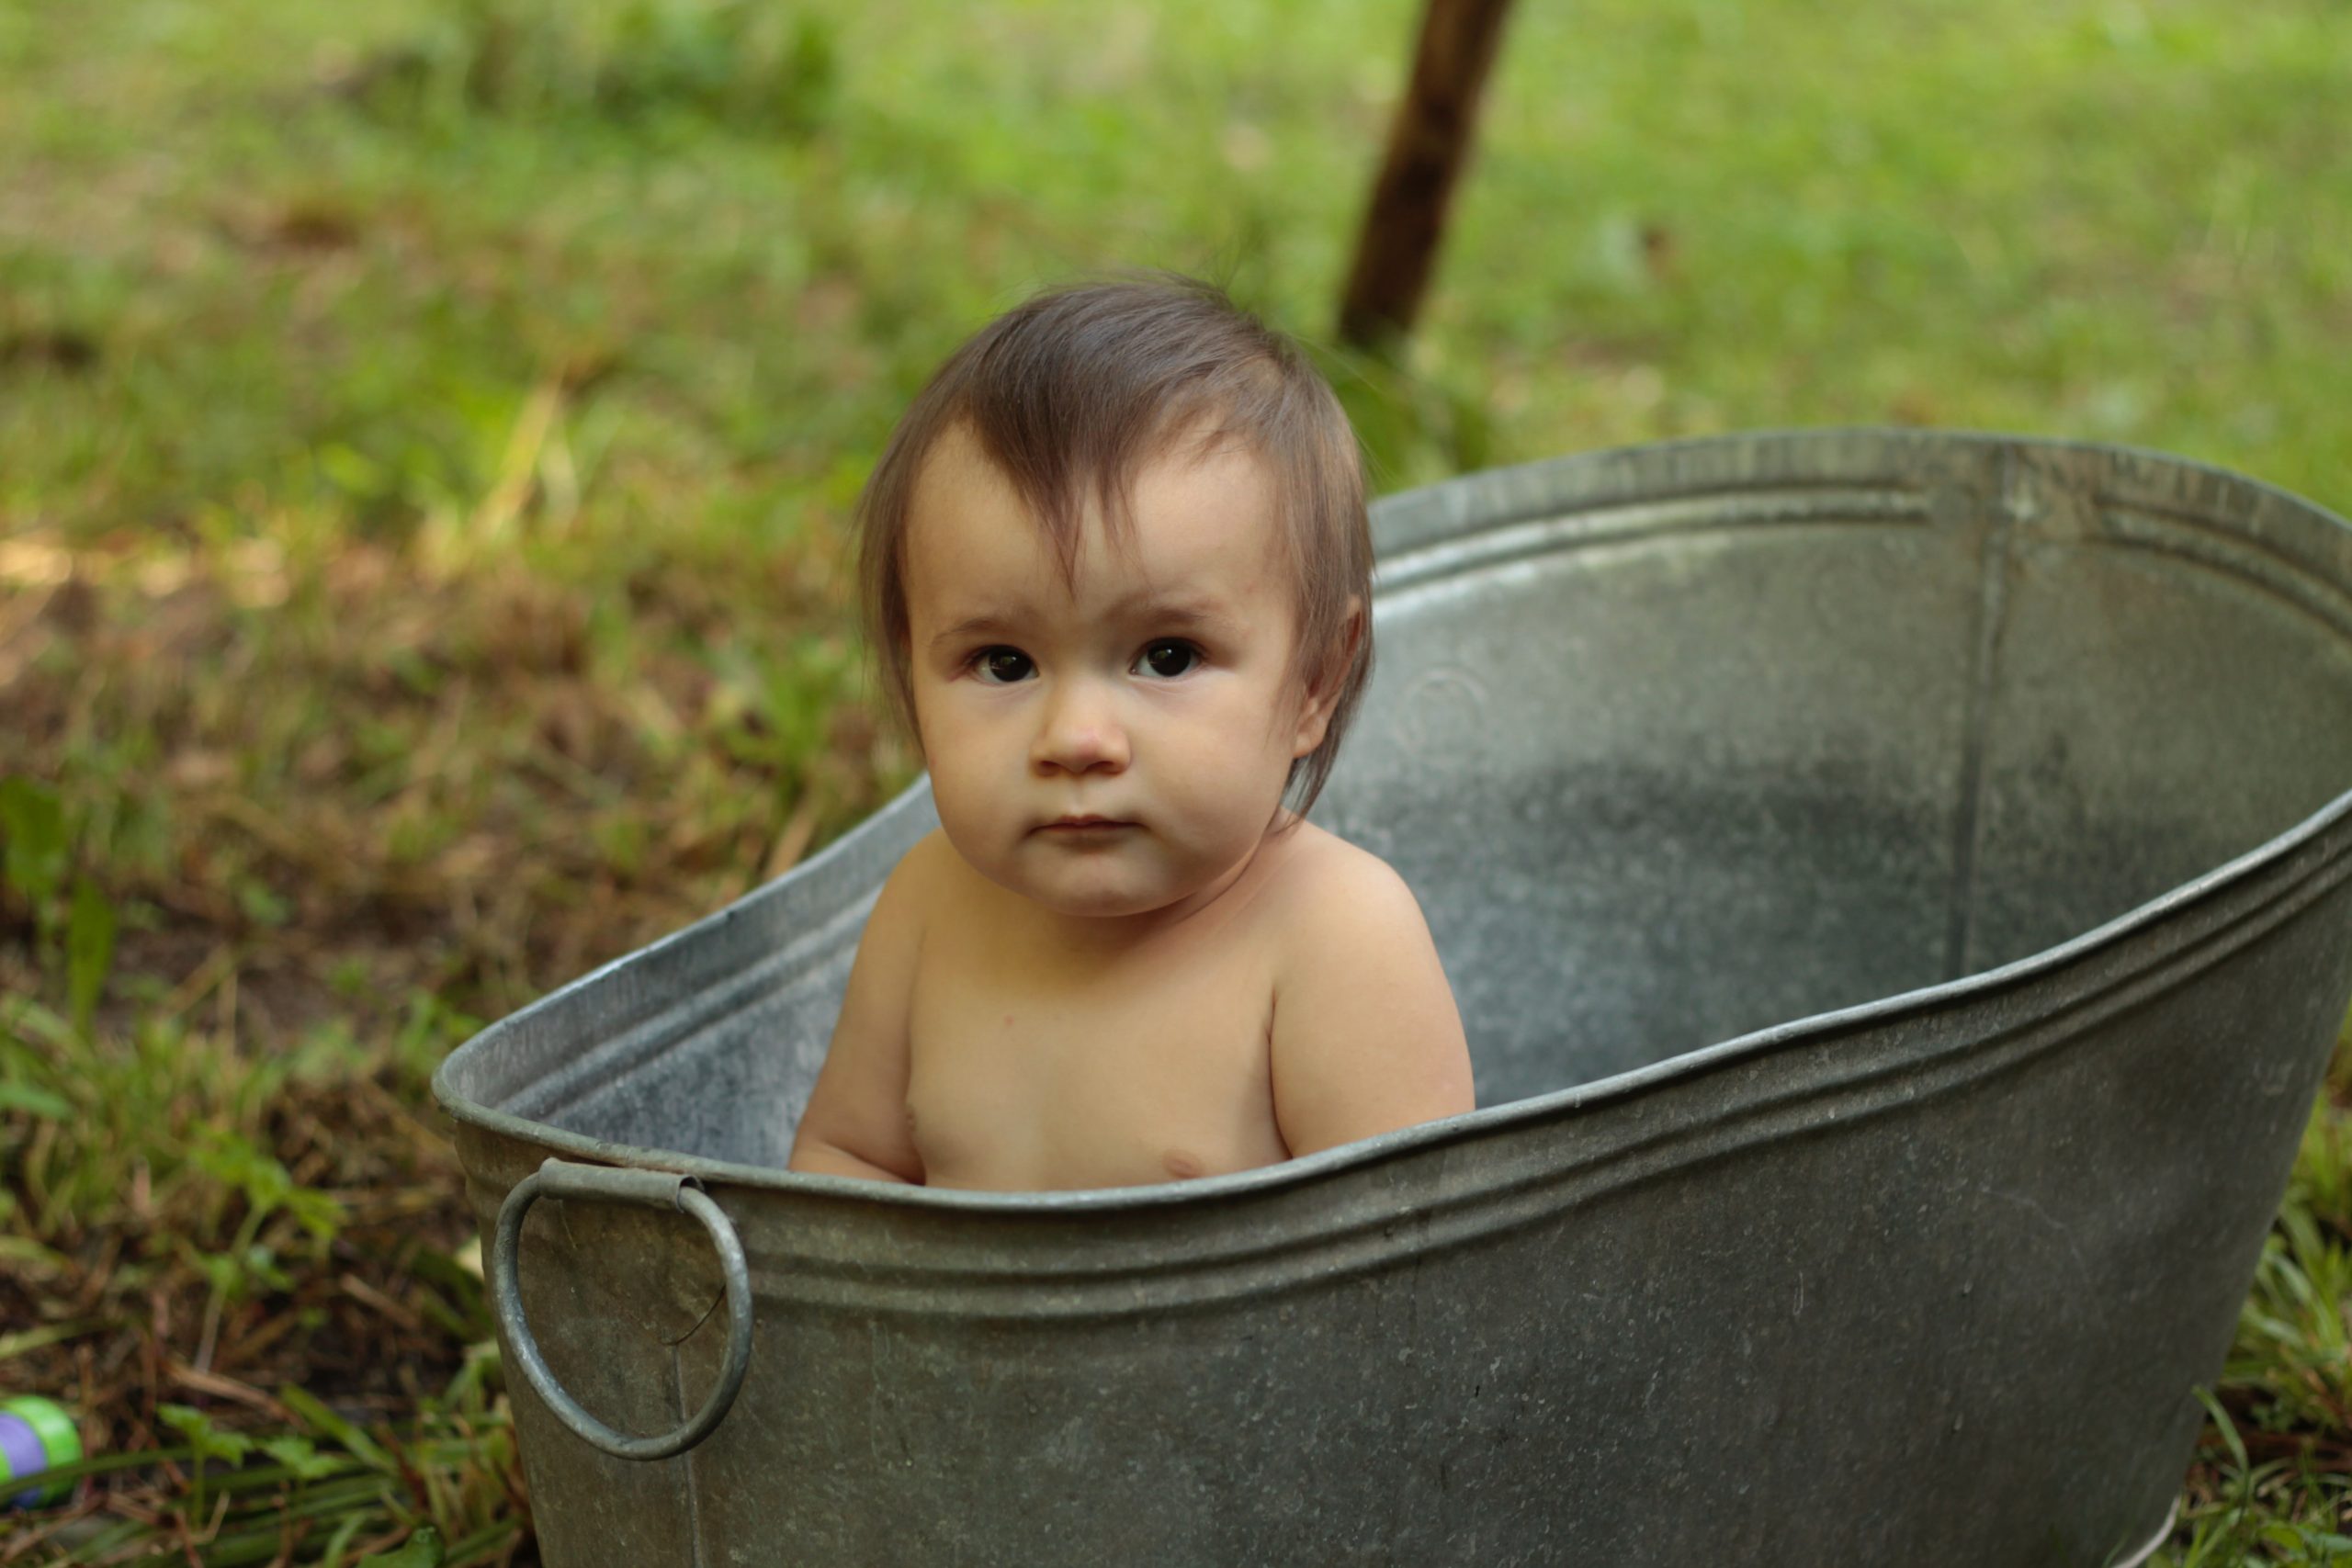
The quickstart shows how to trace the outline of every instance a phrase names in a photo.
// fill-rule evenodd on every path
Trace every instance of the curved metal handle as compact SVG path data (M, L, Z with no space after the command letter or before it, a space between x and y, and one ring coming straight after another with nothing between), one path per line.
M751 1288L744 1252L729 1220L693 1178L673 1172L579 1165L551 1157L510 1191L501 1208L489 1262L494 1313L526 1381L549 1409L574 1433L608 1454L632 1461L673 1457L703 1440L726 1415L741 1388L749 1363L752 1325ZM655 1437L635 1437L616 1431L591 1415L563 1389L545 1361L526 1323L519 1293L518 1247L522 1222L532 1203L544 1195L632 1203L684 1211L702 1221L720 1258L729 1320L729 1340L718 1380L699 1411L678 1428Z

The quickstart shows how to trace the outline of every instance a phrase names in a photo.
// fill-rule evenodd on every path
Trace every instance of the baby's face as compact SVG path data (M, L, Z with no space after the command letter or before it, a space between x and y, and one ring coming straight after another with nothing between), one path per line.
M963 858L988 878L1066 916L1131 917L1212 895L1253 852L1278 804L1292 761L1319 745L1329 714L1298 702L1287 678L1295 617L1276 556L1272 485L1259 458L1230 449L1194 462L1165 458L1140 472L1133 492L1136 558L1114 551L1090 502L1074 595L1065 590L1046 538L1012 486L960 428L941 438L917 479L904 556L914 702L943 829ZM1121 826L1079 829L1054 826L1069 816L1103 817Z

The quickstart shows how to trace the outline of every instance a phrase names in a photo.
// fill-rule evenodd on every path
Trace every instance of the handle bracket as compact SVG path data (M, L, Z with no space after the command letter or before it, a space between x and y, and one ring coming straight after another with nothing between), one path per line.
M726 1415L743 1383L752 1347L752 1304L748 1268L741 1244L726 1214L690 1175L658 1170L581 1165L551 1157L511 1190L500 1210L489 1262L493 1310L524 1378L550 1411L580 1438L616 1458L646 1461L673 1457L701 1442ZM699 1411L679 1427L664 1434L642 1437L621 1433L593 1416L564 1389L547 1364L527 1325L519 1292L519 1244L522 1223L533 1201L550 1195L568 1200L621 1202L685 1212L703 1223L720 1258L729 1315L729 1338L718 1378Z

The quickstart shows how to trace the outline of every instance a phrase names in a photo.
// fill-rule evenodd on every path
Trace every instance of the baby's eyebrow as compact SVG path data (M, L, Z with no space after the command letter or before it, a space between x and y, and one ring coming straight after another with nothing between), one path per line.
M1126 616L1160 623L1224 627L1235 624L1220 602L1211 599L1154 598L1145 594L1133 594L1121 601L1114 609ZM982 634L1015 634L1020 630L1019 616L989 610L956 620L930 641L933 649Z
M1134 591L1114 603L1113 609L1119 614L1146 615L1157 618L1215 620L1227 618L1224 605L1212 595L1157 591L1146 588Z
M1011 623L992 614L981 614L957 621L935 636L930 645L935 649L985 633L1008 633L1014 629Z

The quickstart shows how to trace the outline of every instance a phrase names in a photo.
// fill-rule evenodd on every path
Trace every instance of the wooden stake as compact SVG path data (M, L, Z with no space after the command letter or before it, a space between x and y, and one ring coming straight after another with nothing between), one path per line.
M1394 121L1382 171L1375 185L1340 312L1339 329L1343 342L1374 349L1410 332L1425 292L1455 180L1468 152L1480 95L1492 62L1510 0L1427 0L1409 85Z

